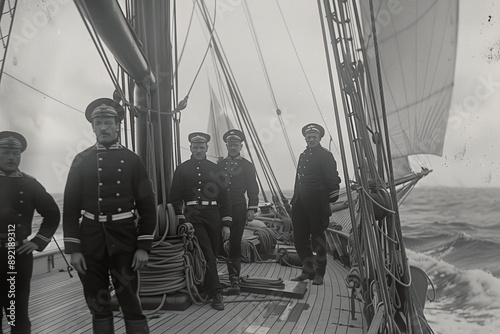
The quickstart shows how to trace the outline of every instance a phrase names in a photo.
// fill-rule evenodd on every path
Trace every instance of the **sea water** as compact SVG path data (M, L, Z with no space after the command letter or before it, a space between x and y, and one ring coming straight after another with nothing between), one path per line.
M418 187L410 193L400 208L400 213L405 244L410 264L422 268L429 276L435 288L428 291L428 297L434 301L426 301L425 315L436 334L485 334L500 333L500 189L483 188L479 189L461 188ZM61 225L55 236L58 244L63 247ZM62 195L56 193L54 197L62 210ZM51 242L47 249L57 249L55 243ZM39 217L35 217L35 226L39 225Z
M408 250L409 263L420 267L428 274L435 288L435 298L433 290L429 290L428 296L435 301L426 303L425 315L434 331L441 334L473 334L500 333L500 189L480 188L475 189L465 188L417 188L410 195L400 208L400 212L405 245Z

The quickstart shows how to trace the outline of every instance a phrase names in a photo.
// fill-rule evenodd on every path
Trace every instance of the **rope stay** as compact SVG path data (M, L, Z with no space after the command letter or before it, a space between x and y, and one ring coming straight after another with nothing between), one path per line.
M224 80L233 108L237 115L237 121L241 129L248 133L248 138L255 151L259 163L274 200L279 201L288 202L279 185L276 177L271 167L270 163L251 117L235 78L234 74L230 66L216 31L214 29L212 41L212 49L219 66L215 67L219 74ZM207 28L210 28L211 17L203 1L199 6L202 18ZM250 152L250 158L255 165L255 162ZM265 197L265 191L261 192Z
M249 27L257 52L262 69L268 89L272 99L276 113L280 123L290 155L295 168L297 168L297 163L295 155L285 127L273 88L271 82L270 78L263 56L263 52L262 52L255 28L255 26L246 0L244 0L242 3Z
M383 86L378 47L373 0L369 0L371 21L371 28L375 52L377 80L371 80L367 61L368 56L364 47L362 26L356 2L322 0L318 0L318 6L321 19L325 49L340 145L343 159L346 154L342 141L343 136L339 123L337 99L333 83L333 73L329 58L334 58L342 105L354 170L355 180L347 183L347 196L352 190L357 192L357 210L350 205L353 238L349 240L355 250L356 276L365 297L367 305L376 306L376 312L383 315L382 332L396 333L400 331L402 325L394 321L397 311L405 315L407 328L413 328L415 316L411 303L413 302L408 288L411 284L410 271L402 238L398 205L415 185L418 180L418 176L403 185L400 193L396 191L391 155L391 142L385 107ZM375 152L370 139L373 135L380 138ZM383 190L388 196L380 203L375 196ZM375 104L375 90L373 85L377 85L379 106ZM384 217L375 218L375 210L384 212ZM326 40L327 34L330 39L330 49Z
M301 70L317 109L323 121L326 131L328 134L330 139L329 143L333 143L335 149L338 154L340 154L339 149L335 144L332 139L332 135L325 117L319 105L318 99L317 99L305 70L294 41L290 32L289 26L286 20L281 7L278 0L275 0L283 22L288 35L289 39L294 51L294 53L300 66Z

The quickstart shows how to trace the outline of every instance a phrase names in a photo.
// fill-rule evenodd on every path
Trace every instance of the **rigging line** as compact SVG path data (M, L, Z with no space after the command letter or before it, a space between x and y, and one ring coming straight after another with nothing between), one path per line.
M259 59L263 72L270 94L274 104L275 109L278 109L277 101L271 83L267 68L264 61L263 56L258 39L256 33L252 17L249 10L246 0L243 0L242 2L246 18L249 24L249 28L259 57Z
M252 144L259 149L256 151L266 177L270 186L272 185L268 177L272 177L281 195L283 195L275 176L270 166L269 160L268 160L262 145L257 135L257 132L252 122L238 86L235 81L233 73L230 66L227 61L227 57L224 52L223 48L219 46L217 33L215 31L214 47L217 57L219 60L225 77L228 84L228 89L230 90L232 98L235 104L235 108L241 110L243 116L245 120L245 123L249 129L249 133L255 134L251 139L256 141ZM209 27L208 13L206 9L202 14L204 17L205 24ZM259 145L255 145L255 142ZM270 176L266 173L270 173Z
M364 42L363 28L361 25L361 20L359 16L359 11L357 7L356 3L353 3L353 12L355 16L356 20L356 25L358 33L359 44L359 48L361 52L363 61L362 62L365 74L367 79L366 83L368 90L368 96L364 98L369 98L366 107L371 108L372 120L373 124L372 125L378 133L382 134L382 131L380 123L376 97L374 83L371 74L369 59L366 49L369 44ZM367 39L370 40L370 34Z
M363 103L364 105L361 83L360 84L361 77L355 67L357 58L355 50L355 46L353 40L355 28L353 22L349 16L352 12L350 7L344 8L339 5L340 20L343 24L342 25L345 37L341 41L345 46L346 53L344 56L344 60L345 72L347 76L346 79L351 81L353 89L351 100L353 110L361 110L357 114L356 119L360 126L358 131L363 133L362 137L370 138L368 132L370 130L366 122L366 117L368 116L363 110ZM361 142L370 173L374 177L381 179L376 170L375 158L372 146L369 141L366 143Z
M336 23L340 38L336 39L339 43L339 47L335 49L336 53L340 54L339 49L343 50L341 62L339 57L340 65L336 65L341 69L340 76L342 88L347 86L352 92L349 93L344 90L344 94L349 96L349 102L344 101L345 107L351 120L348 124L351 128L351 132L356 136L355 147L358 156L358 164L363 168L367 168L370 175L375 176L374 165L371 159L367 159L371 155L369 150L371 147L367 147L359 140L365 137L369 137L366 131L366 127L363 112L359 112L361 110L359 91L357 84L358 79L354 75L352 67L353 63L351 59L354 55L349 49L350 46L348 41L352 38L349 27L349 21L345 16L342 6L336 11L337 19ZM348 27L343 26L348 25Z
M344 142L342 136L342 129L340 125L340 118L339 108L335 91L335 86L332 73L333 69L326 35L325 20L328 22L328 27L331 28L330 16L332 12L329 9L329 5L326 0L324 0L325 12L328 13L326 18L323 17L323 12L321 4L321 0L317 0L318 14L321 26L323 45L328 72L328 77L330 85L330 92L332 97L333 111L335 117L341 155L342 164L345 180L346 178L346 192L349 202L353 204L351 185L349 181L349 172L347 166L346 152L344 146ZM356 216L353 208L349 205L349 211L351 222L356 222ZM353 229L356 243L359 247L357 240L360 240L357 228L353 223ZM363 263L360 254L357 252L357 260L359 264ZM351 147L352 160L355 165L355 159L354 152ZM334 36L331 34L331 39L332 49L335 42ZM364 279L364 273L361 273L362 282ZM349 131L349 136L351 139L351 134Z
M98 34L97 33L87 6L84 2L75 2L76 4L80 3L80 6L76 6L85 25L102 60L107 71L117 91L124 102L126 101L123 93L120 88L115 75L112 69L111 64L108 58ZM85 18L88 17L89 21Z
M271 173L281 194L282 194L278 184L262 146L258 138L256 130L248 115L248 111L245 105L239 88L235 82L234 75L228 63L222 47L217 44L217 35L215 32L216 39L214 39L214 49L219 60L233 100L234 101L236 110L241 110L242 114L245 118L245 122L250 133L254 134L254 137L249 137L253 140L256 139L257 146L253 141L254 147L259 148L256 151L269 185L272 186L269 179L270 176L266 173ZM209 21L207 11L203 12L205 23L208 26Z
M287 131L285 131L285 125L282 119L281 114L281 112L278 108L277 112L277 114L279 110L278 119L279 121L281 126L284 131L283 132L287 146L289 151L295 168L297 168L297 163L295 154L294 154L292 146L290 140L288 136Z
M238 109L237 105L236 98L233 93L233 90L228 87L228 90L232 90L229 93L225 90L222 91L229 95L228 100L230 99L234 107L232 109L236 120L238 124L241 129L245 129L247 133L252 134L248 126L243 124L242 117L236 112ZM267 196L265 191L263 185L260 174L258 172L256 175L258 184L260 190L263 195L265 201L267 202ZM247 145L247 151L251 162L255 165L255 161L249 145ZM221 74L218 67L216 67L216 74L219 80L222 86L222 81ZM268 176L264 175L268 184L269 189L273 194L273 189L271 184L269 184ZM252 144L252 146L258 156L257 148L254 142L252 137L250 137ZM266 173L265 169L261 162L261 159L258 155L259 162L264 173ZM230 81L226 76L226 82ZM214 57L213 57L215 62L215 55ZM225 72L223 70L224 74L225 76Z
M215 29L216 18L217 6L217 0L215 0L214 5L214 17L210 30L210 39L208 43L207 48L204 55L202 60L198 69L191 85L186 95L188 97L195 83L203 65L210 49L213 41L213 37ZM199 1L201 1L204 5L204 0L196 0L196 2L200 7Z
M177 65L174 72L174 76L175 76L178 70L178 68L181 62L185 49L189 35L192 26L192 22L194 15L196 3L197 2L193 1L193 6L191 12L187 30L186 33L186 35L183 44L181 48L181 51L177 61Z
M173 86L173 98L171 106L179 106L179 81L178 70L179 66L178 43L178 36L177 13L177 0L174 1L173 17L174 43L173 42L175 56L174 54L173 61L171 58L170 62L174 61L175 70L173 75L172 75L174 83ZM180 160L180 149L178 146L181 142L176 140L178 127L177 128L176 115L170 118L170 137L171 143L173 147L173 152L171 156L170 166L171 174L172 175L177 165Z
M246 113L246 107L243 103L242 98L234 88L235 87L230 87L230 92L235 104L236 104L235 109L241 111L241 118L238 113L238 121L242 126L242 121L245 129L250 135L249 137L256 154L258 161L267 184L272 196L276 196L277 192L276 188L280 189L274 176L273 172L261 145L252 123L251 120ZM267 196L265 192L259 175L258 178L259 186L266 202L267 202ZM251 151L248 151L252 162L255 163ZM273 179L276 184L273 183Z
M230 86L229 88L231 97L235 106L235 110L241 110L241 117L237 113L237 119L242 129L243 127L243 123L246 130L250 135L249 137L256 154L259 163L267 183L270 191L272 195L276 195L276 190L272 182L269 172L268 168L271 168L266 164L265 157L265 152L261 152L258 138L252 129L248 119L245 118L245 107L241 100L241 97L237 93L234 87ZM259 175L257 175L257 179L265 201L267 202L267 198ZM252 163L255 163L251 151L248 150L249 155ZM226 80L230 80L226 75Z
M283 132L288 149L291 155L292 161L294 165L295 168L297 168L297 163L295 155L293 152L293 149L290 140L286 131L283 131ZM278 109L277 111L278 115L278 119L280 123L282 129L285 129L285 125L281 116L281 110Z
M316 106L324 123L330 138L332 138L332 135L329 129L328 123L327 123L313 90L299 55L292 37L287 23L278 0L275 0L286 29L287 33L292 45L295 54L300 66L305 79L309 89L311 93ZM341 154L340 153L335 143L333 143L337 153Z
M236 112L237 108L235 99L231 93L230 97L233 103L234 107L234 112L238 123L241 129L246 129L247 133L252 134L247 124L243 125L242 117ZM268 183L268 187L273 194L273 189L271 183L270 185L266 175L266 171L259 156L258 149L255 144L252 137L250 135L250 141L252 142L252 146L255 151L256 156L257 154L257 159L259 159L259 163L264 174L264 177ZM265 202L267 202L267 196L264 190L263 183L260 174L256 172L257 181ZM247 142L247 151L249 155L251 162L256 165L253 155Z
M173 19L172 23L173 27L171 28L173 31L173 38L172 36L173 41L174 55L173 60L174 64L176 70L172 76L173 77L172 98L173 99L172 104L174 106L178 105L179 97L178 98L179 92L179 82L178 78L177 71L179 65L178 46L178 42L177 19L177 0L174 0L173 5Z
M392 160L388 158L389 168L388 172L389 178L389 183L392 203L392 207L395 208L394 222L394 229L401 243L403 239L401 231L399 212L397 205L397 201L394 180L394 174ZM374 39L375 54L376 58L377 70L379 81L379 85L381 85L381 78L380 74L381 70L380 65L380 61L378 49L377 33L373 8L373 0L369 0L372 28ZM385 107L383 87L380 87L381 90L382 112L384 126L384 130L387 146L386 148L389 156L391 156L391 150L389 138L388 126ZM401 252L404 264L406 264L406 252L404 247L401 247ZM409 290L405 289L404 294L410 301ZM403 277L405 281L408 281L408 272L404 272ZM392 322L388 324L392 326Z
M8 47L10 42L12 30L16 16L15 15L17 8L17 0L14 0L13 6L9 0L8 4L9 2L9 9L8 11L4 13L0 13L0 18L5 14L10 13L11 21L8 30L7 36L7 41L4 43L3 33L0 30L0 34L4 50L3 53L1 61L0 70L0 83L1 81L2 75L4 70L5 62L7 58ZM4 8L0 8L1 11Z
M363 80L365 77L361 76L360 77L363 81L366 85L366 89L362 83L359 83L361 94L360 96L363 100L363 104L366 109L366 118L367 116L371 127L373 127L377 133L381 134L381 128L379 120L377 104L375 96L374 87L371 76L369 60L364 44L363 29L360 22L361 22L356 4L353 2L353 6L348 8L348 11L351 17L355 16L355 23L350 24L352 32L357 31L358 39L354 38L352 43L355 50L360 50L362 58L358 56L357 63L363 71L363 74L366 76L366 82ZM385 183L382 176L383 171L388 169L387 156L383 142L380 142L381 148L381 156L378 158L382 160L383 168L385 169L377 173L377 177L381 183ZM354 51L354 55L359 54ZM370 132L371 132L371 128L367 128Z
M294 166L297 167L297 164L294 152L289 140L287 132L281 119L281 112L279 109L276 97L274 92L266 65L264 60L263 55L257 35L251 14L246 0L243 1L243 6L246 17L249 24L250 31L256 48L259 59L270 94L275 107L277 116L280 120L283 132Z
M30 85L15 77L11 75L6 72L3 73L14 80L15 80L33 90L57 102L74 110L80 113L84 113L84 112L62 101L57 99Z
M182 57L186 48L187 43L189 35L193 21L194 13L196 6L196 1L193 1L193 7L191 10L191 16L190 14L188 26L186 33L186 37L184 39L184 43L182 43L181 52L179 56L176 60L177 61L174 72L174 78L177 74L177 72L181 63Z

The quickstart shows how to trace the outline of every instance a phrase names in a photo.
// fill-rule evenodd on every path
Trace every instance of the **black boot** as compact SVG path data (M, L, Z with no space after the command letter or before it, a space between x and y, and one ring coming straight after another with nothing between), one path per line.
M241 260L239 259L229 259L227 262L228 272L229 278L231 282L238 282L239 280L240 273L241 267Z
M316 275L314 278L313 283L311 284L316 285L323 285L323 282L324 280L322 275Z
M97 319L95 318L92 320L93 324L93 333L96 334L114 334L114 326L113 317L107 317L109 318L105 318Z
M125 318L125 322L126 332L128 334L148 334L150 333L148 325L147 319L139 320L126 320Z
M224 295L239 295L240 293L240 289L238 281L231 281L231 285L228 287L224 288L223 292L221 293Z
M310 280L315 278L315 274L313 273L302 272L299 276L289 279L292 281L303 281L309 279L311 279Z
M211 303L211 307L219 311L224 310L224 306L223 299L222 295L220 293L216 293L213 298L212 302Z

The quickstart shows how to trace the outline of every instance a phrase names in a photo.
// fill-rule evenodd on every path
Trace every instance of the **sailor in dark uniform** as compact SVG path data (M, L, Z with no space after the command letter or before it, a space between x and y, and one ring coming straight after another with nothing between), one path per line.
M228 179L228 189L230 193L232 210L232 215L231 232L229 242L229 258L227 263L229 276L231 285L222 292L226 295L239 295L240 290L239 285L239 281L241 266L241 241L246 221L252 221L257 210L259 189L257 184L255 167L251 162L241 157L240 152L243 146L245 139L245 135L239 130L234 129L226 132L223 136L228 152L228 156L217 163L226 173L226 179ZM248 199L248 208L245 197L245 193L247 193Z
M305 126L302 131L308 146L300 156L295 182L294 193L291 201L292 209L293 234L295 247L303 265L302 273L298 277L291 279L296 282L314 278L313 284L322 285L327 262L326 249L326 240L325 231L328 226L333 204L339 198L339 185L341 181L338 175L336 162L331 152L321 146L320 141L324 134L324 128L317 124L312 123ZM313 249L317 256L313 256Z
M27 141L21 134L9 131L1 131L0 136L0 273L0 302L2 318L4 310L8 322L11 326L11 333L31 333L31 325L28 313L28 307L30 291L30 283L33 266L33 250L42 251L48 245L58 226L60 219L60 211L53 198L35 178L18 170L21 158L21 154L27 147ZM44 218L37 233L31 240L26 239L32 234L32 222L35 210ZM1 322L0 323L0 333L2 333Z
M87 304L93 316L94 333L114 333L113 324L113 314L110 309L109 274L111 274L117 298L124 316L127 333L149 333L147 321L143 314L137 292L138 285L137 272L147 264L156 222L156 212L155 199L151 183L143 163L137 155L120 144L118 134L121 120L124 114L123 108L113 100L104 98L92 102L86 109L86 118L92 125L97 141L95 145L78 154L73 161L68 177L64 195L63 226L64 230L65 252L71 254L71 263L78 272L82 283Z
M224 174L216 164L206 159L206 154L210 137L207 133L196 132L189 135L190 149L192 154L190 159L179 165L176 169L173 177L170 195L171 202L179 219L179 223L190 222L193 226L199 243L207 262L207 269L204 282L204 290L212 300L211 306L219 311L224 309L223 299L221 294L222 290L217 271L217 259L218 247L221 235L224 241L229 238L231 222L231 207L227 184Z

